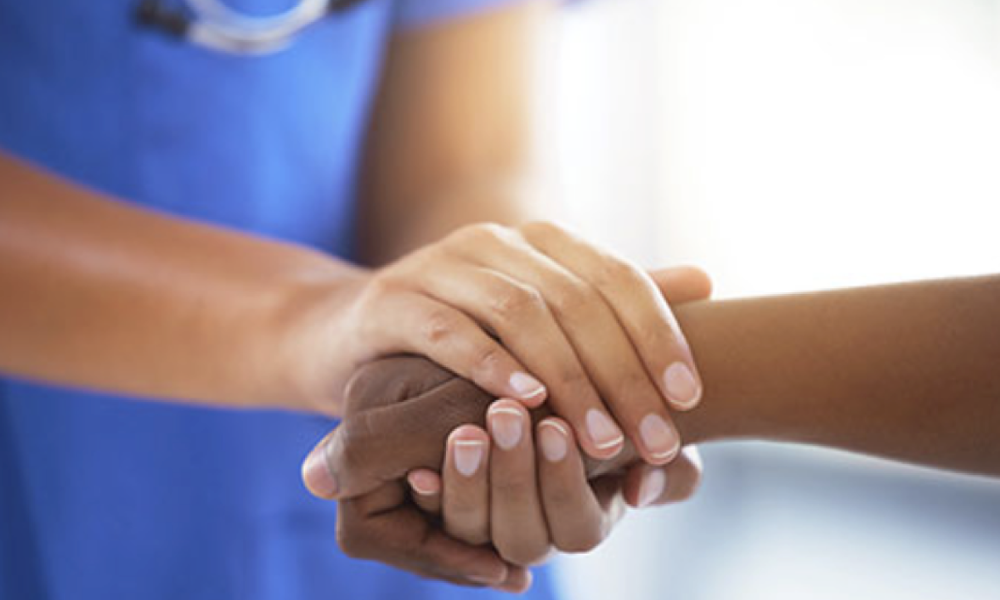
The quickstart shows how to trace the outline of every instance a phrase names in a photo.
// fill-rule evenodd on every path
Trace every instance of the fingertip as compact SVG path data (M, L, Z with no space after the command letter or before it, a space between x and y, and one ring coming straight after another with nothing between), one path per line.
M708 273L699 267L691 265L686 265L678 268L678 270L683 272L687 276L692 296L702 298L706 298L710 297L713 291L713 282Z
M416 493L422 496L436 496L442 493L442 482L439 474L429 469L416 469L411 471L407 475L407 481L411 489Z
M466 424L455 428L449 436L447 443L447 454L445 470L450 472L455 471L467 478L474 476L488 459L489 451L489 435L480 427L470 424Z
M639 489L637 504L637 508L645 508L650 506L657 502L665 493L667 484L667 476L665 470L661 468L653 468L646 471Z
M642 464L636 464L629 468L626 473L623 484L622 494L627 505L632 508L638 508L641 483L646 466Z
M505 592L516 594L524 594L530 589L533 583L533 574L527 568L516 566L509 567L507 578L501 583L495 586L494 589Z
M690 411L698 405L702 397L703 387L695 368L683 361L678 360L668 366L663 375L663 384L669 402L672 408L681 411Z
M625 444L625 437L622 431L610 416L601 410L593 408L586 412L585 418L585 426L582 446L587 454L593 458L600 460L605 460L613 458L621 452Z
M301 476L303 483L309 492L317 497L330 500L337 499L340 488L337 480L331 471L327 462L324 441L317 445L304 460L301 469Z
M510 451L519 445L524 438L526 429L530 435L530 425L527 410L519 402L509 399L500 399L491 404L487 413L487 424L490 435L495 445L504 451Z
M638 424L638 434L641 444L637 444L646 462L652 465L666 465L675 459L680 451L681 447L679 434L675 426L666 413L653 412L645 416Z
M501 562L498 569L494 569L489 573L480 573L467 575L468 579L480 585L487 586L498 589L502 585L508 580L510 570L506 563Z
M536 378L524 372L515 372L510 376L508 384L509 388L508 394L513 398L530 408L536 408L544 403L547 397L547 388Z
M456 441L463 440L488 441L489 436L485 430L477 425L473 424L463 424L452 430L448 437L448 443L451 444Z
M547 462L554 463L560 462L566 458L573 443L569 427L554 418L545 418L536 425L536 439L542 455Z
M659 289L669 303L682 303L708 299L713 291L713 282L707 273L700 268L693 266L681 266L652 271L650 274Z

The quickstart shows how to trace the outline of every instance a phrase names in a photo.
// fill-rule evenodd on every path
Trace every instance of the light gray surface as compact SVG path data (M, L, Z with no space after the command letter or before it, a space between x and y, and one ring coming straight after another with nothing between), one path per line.
M626 598L630 600L827 599L842 598L995 600L1000 597L1000 481L940 473L824 451L739 442L705 449L707 480L697 499L685 505L632 514L606 546L587 556L567 558L560 566L567 600Z

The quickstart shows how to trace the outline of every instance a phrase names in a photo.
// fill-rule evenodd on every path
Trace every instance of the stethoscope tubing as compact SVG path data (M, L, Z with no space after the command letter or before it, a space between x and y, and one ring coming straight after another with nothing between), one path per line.
M238 54L269 54L285 48L305 29L321 20L330 13L357 3L357 0L301 0L293 7L280 14L261 17L247 15L231 8L221 0L183 0L189 14L165 7L160 0L142 0L135 13L139 22L186 39L194 44L227 53Z

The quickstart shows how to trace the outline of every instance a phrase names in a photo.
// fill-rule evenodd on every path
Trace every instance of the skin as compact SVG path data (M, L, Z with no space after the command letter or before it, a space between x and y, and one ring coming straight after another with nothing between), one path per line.
M694 359L670 310L647 273L555 224L530 221L539 162L532 137L536 55L551 8L549 2L526 2L437 26L398 34L392 41L364 152L359 223L363 264L351 264L312 250L147 210L78 186L8 156L0 160L0 372L36 380L171 400L249 407L280 407L340 415L347 378L360 366L379 357L407 353L425 356L493 393L536 407L545 400L575 428L588 455L607 458L619 452L628 437L650 463L668 463L678 452L679 439L668 409L687 410L699 402L701 386Z
M946 469L1000 477L1000 344L1000 275L717 302L697 302L674 308L698 358L705 380L705 402L698 410L675 416L684 440L694 443L741 439L813 444ZM385 361L360 372L353 393L365 397L370 378L391 379L393 368L402 378L436 378L434 391L413 396L386 394L386 398L413 398L380 410L349 417L306 459L305 485L332 476L342 502L341 542L361 557L385 560L384 547L406 531L393 522L397 511L408 505L402 492L399 506L373 500L386 486L399 485L413 469L444 469L445 527L470 541L482 539L484 510L491 511L490 520L497 518L494 507L449 514L447 506L482 497L482 480L459 480L446 461L448 435L479 436L482 431L461 424L485 425L483 414L492 401L489 395L445 374L432 375L403 358ZM653 470L633 467L620 488L631 505L637 505ZM443 554L425 553L418 544L391 556L390 565L437 564ZM546 469L543 455L530 460L526 450L517 466L506 465L504 477L522 477L532 469ZM612 462L586 465L590 477L615 472L635 457L627 449ZM501 535L523 536L534 549L533 531L522 531L509 519ZM420 482L428 493L421 506L436 513L434 480ZM538 478L543 490L522 489L517 502L538 502L526 498L535 492L546 498L544 477ZM492 477L499 461L491 453L488 465L491 485L502 488L505 480ZM594 515L583 504L575 509L580 523L591 523ZM450 560L469 550L464 546L452 546ZM538 527L538 515L533 507L527 521ZM658 502L670 494L672 473ZM382 529L373 528L371 518L377 512ZM450 580L460 580L461 570L451 570ZM497 490L490 489L489 503L497 500ZM502 532L490 530L491 541Z

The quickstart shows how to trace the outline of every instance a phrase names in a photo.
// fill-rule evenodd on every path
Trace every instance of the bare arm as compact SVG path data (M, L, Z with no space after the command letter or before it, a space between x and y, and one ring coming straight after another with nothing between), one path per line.
M360 360L378 353L368 352L336 368L330 354L345 355L336 317L349 312L370 272L314 251L161 214L102 195L0 154L0 372L57 383L152 397L247 406L279 406L337 412L342 383ZM513 224L526 221L525 202L503 182L527 180L530 163L527 71L535 36L524 32L540 18L540 5L533 4L464 25L400 34L393 42L374 113L365 160L361 224L366 262L382 265L432 243L459 226L482 220Z
M695 350L706 381L706 400L701 410L677 417L686 442L744 438L817 444L933 466L996 475L1000 472L1000 276L936 281L776 297L694 304L678 309L678 316Z
M706 378L705 402L699 409L676 417L686 443L742 438L811 443L946 468L1000 476L1000 340L1000 276L774 297L680 305L674 309L689 336ZM480 547L442 539L436 521L407 503L403 478L418 469L441 470L448 436L465 423L484 425L492 396L424 360L402 357L375 362L358 372L349 388L346 420L312 451L302 467L306 485L318 496L342 498L337 537L347 553L455 581L474 583L476 573L493 573L499 582L514 572ZM657 499L646 496L645 482L653 467L631 467L624 481L624 495L631 505L682 500L695 490L700 472L696 462L678 460L664 468L672 469ZM590 478L617 471L637 460L632 447L610 461L587 463ZM690 277L664 270L656 278L666 291L669 277Z
M674 309L689 338L705 378L705 401L696 411L674 415L685 443L746 439L815 444L926 465L1000 476L1000 275L772 297L692 303ZM421 361L402 358L383 361L360 370L349 393L347 420L318 447L328 469L307 470L306 483L316 492L331 486L322 480L328 471L335 479L338 492L322 496L351 497L398 478L415 467L440 469L446 435L461 423L485 423L484 412L492 398L480 390ZM636 460L630 447L611 462L590 463L591 474L600 474ZM390 398L407 401L389 408L383 406ZM385 393L383 382L396 380L391 393ZM380 410L370 411L377 396Z
M53 382L148 396L244 405L277 405L332 411L333 390L309 389L309 357L322 357L319 335L303 335L310 327L306 306L322 280L326 297L335 304L338 284L352 280L359 273L349 265L304 248L258 238L133 207L69 183L0 154L0 332L0 371Z
M517 190L532 179L535 161L530 140L533 70L529 66L551 2L524 2L395 36L373 118L365 164L361 235L371 269L361 269L305 249L165 216L81 189L6 159L1 174L0 284L11 290L0 302L6 334L0 344L0 371L17 376L148 396L247 406L278 406L338 413L346 379L364 362L405 352L425 356L494 393L536 406L546 399L581 432L581 444L591 457L610 456L631 438L649 461L670 462L680 445L667 408L692 409L701 397L696 365L669 309L647 273L550 222L509 226L525 220L527 204Z
M542 165L535 139L535 84L553 3L545 0L531 2L426 28L396 33L389 48L382 85L375 103L362 176L360 218L362 259L368 264L384 264L463 225L482 221L513 225L551 215L539 210L538 193Z

